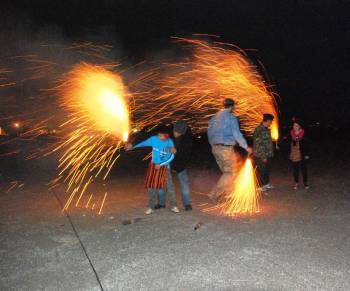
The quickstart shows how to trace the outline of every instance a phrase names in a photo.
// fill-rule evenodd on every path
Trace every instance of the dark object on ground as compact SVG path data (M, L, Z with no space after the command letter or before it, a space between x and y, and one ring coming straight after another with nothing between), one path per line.
M185 207L185 211L191 211L192 210L192 206L190 205L186 205Z
M142 220L142 218L132 218L134 219L123 220L122 223L123 225L127 225L132 224L138 222Z
M203 224L202 222L199 222L195 225L194 230L198 230Z
M165 208L165 205L156 204L154 208L157 210L158 209Z

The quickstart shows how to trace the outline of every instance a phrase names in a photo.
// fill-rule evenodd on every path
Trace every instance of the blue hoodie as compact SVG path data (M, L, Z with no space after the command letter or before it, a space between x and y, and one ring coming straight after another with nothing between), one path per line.
M158 136L152 136L146 140L134 146L134 148L147 147L152 147L152 162L155 164L162 166L167 165L168 167L170 163L174 158L174 154L172 154L170 150L174 147L174 143L173 143L172 139L161 140Z

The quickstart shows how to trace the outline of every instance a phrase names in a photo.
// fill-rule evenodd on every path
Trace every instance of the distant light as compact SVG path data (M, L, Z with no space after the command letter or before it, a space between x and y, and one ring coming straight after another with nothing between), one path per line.
M13 125L15 128L19 128L20 126L20 124L16 122L16 123L13 124Z

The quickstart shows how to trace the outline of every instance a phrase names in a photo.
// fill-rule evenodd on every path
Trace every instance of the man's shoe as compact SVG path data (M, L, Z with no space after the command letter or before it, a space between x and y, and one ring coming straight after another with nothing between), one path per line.
M261 192L266 192L268 189L264 186L257 188L257 190Z
M171 211L175 213L179 213L180 212L177 206L175 206L171 208Z
M192 210L192 206L190 204L185 206L185 211L191 211Z
M146 215L150 215L150 214L154 213L154 210L150 208L148 208L145 212Z
M154 210L162 209L160 208L165 208L165 206L164 205L156 204L154 208L156 209Z

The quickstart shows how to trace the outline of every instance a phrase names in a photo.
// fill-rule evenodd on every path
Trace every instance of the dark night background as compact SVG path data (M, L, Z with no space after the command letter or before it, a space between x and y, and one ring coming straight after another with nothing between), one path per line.
M333 133L337 135L346 134L350 124L348 114L348 99L350 91L347 82L350 72L349 41L350 21L350 2L331 0L305 1L292 0L276 1L211 1L207 0L195 1L167 1L134 0L122 1L103 0L97 1L1 1L1 29L3 34L19 27L23 30L28 38L35 37L42 30L57 32L68 41L78 41L91 40L91 36L100 34L100 41L118 45L122 50L122 56L131 63L135 63L161 51L173 47L170 36L189 36L195 33L213 34L221 36L221 41L233 43L248 51L249 56L255 63L259 60L263 63L268 73L268 78L280 97L281 120L285 122L295 115L305 120L309 125L318 122L323 129L335 126L338 130L325 131L325 135Z

